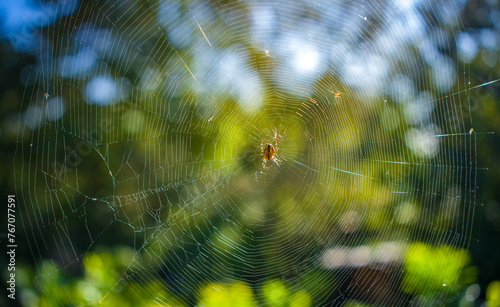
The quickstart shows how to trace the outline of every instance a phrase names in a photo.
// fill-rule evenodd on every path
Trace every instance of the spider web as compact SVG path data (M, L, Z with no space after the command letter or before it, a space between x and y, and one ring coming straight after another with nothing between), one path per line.
M146 303L171 304L174 297L191 305L204 299L198 288L210 282L231 286L237 279L252 285L257 304L263 304L265 293L259 290L266 281L283 281L292 294L304 290L316 305L338 304L350 298L381 305L407 305L417 298L396 290L402 277L401 261L411 241L465 248L474 240L477 181L476 139L486 133L474 130L470 99L480 89L492 83L470 84L467 62L455 46L464 27L458 18L465 4L451 1L277 1L270 3L255 1L89 1L80 3L77 12L41 30L40 62L32 67L24 94L15 166L17 190L23 197L22 223L30 252L37 266L48 258L59 265L58 273L72 275L85 256L104 247L127 246L133 252L106 291L87 298L89 304L103 302L119 289L128 286ZM277 141L279 165L269 160L263 170L261 145ZM384 280L377 280L373 272L359 270L374 265L388 273ZM448 289L444 288L437 300L445 300ZM40 280L46 275L37 267ZM148 285L157 283L161 291Z

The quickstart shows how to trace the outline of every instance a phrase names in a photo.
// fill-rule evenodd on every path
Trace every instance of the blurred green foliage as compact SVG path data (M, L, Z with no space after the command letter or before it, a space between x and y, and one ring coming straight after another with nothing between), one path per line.
M35 280L34 273L27 268L22 268L19 274L26 276L21 280L22 292L22 301L25 306L98 305L103 306L157 306L157 304L165 304L169 306L185 306L189 305L182 298L174 295L168 291L166 286L157 282L146 282L130 280L124 283L118 283L125 277L118 272L125 269L123 260L127 260L132 255L130 250L126 248L119 248L111 252L90 252L85 255L83 261L82 276L69 276L59 267L52 262L46 261L41 264L40 279L36 282L29 282ZM197 291L197 305L209 307L247 307L262 306L277 307L281 306L298 307L305 307L312 306L312 298L305 290L291 291L282 280L268 280L257 289L253 289L248 283L241 281L236 281L225 283L218 282L200 283L200 287ZM144 291L151 293L151 297L145 297L133 290L139 288ZM261 293L262 301L258 300L255 294L256 291Z
M455 248L445 245L435 247L419 242L415 242L410 245L406 254L404 265L403 290L410 294L428 295L440 291L445 287L450 288L456 291L458 287L457 283L461 273L465 273L468 271L462 271L464 267L470 264L471 258L467 250ZM465 285L475 282L475 275L464 276L466 282Z
M106 306L155 306L159 303L171 306L190 306L188 299L169 290L169 285L156 281L148 281L141 278L134 278L130 272L134 270L128 266L134 256L132 249L122 247L111 251L87 252L83 259L80 276L69 273L48 260L40 264L40 272L36 275L27 267L23 267L20 271L22 291L21 296L25 306L97 305ZM476 278L475 267L471 266L469 251L444 245L435 247L422 243L412 243L404 259L403 268L403 290L410 294L422 296L423 301L432 302L436 294L442 292L444 287L451 297L455 297L464 291L464 287L474 282ZM267 306L272 307L301 307L314 306L315 298L304 289L314 289L316 294L322 296L327 292L332 292L336 288L320 280L311 280L322 275L312 272L311 277L303 276L303 289L291 290L285 281L278 279L270 279L259 285L253 286L244 281L236 280L226 282L214 281L208 282L200 281L196 293L196 302L197 306L216 307L234 306L241 307ZM487 299L489 306L500 306L500 282L496 281L490 284L487 290ZM366 304L348 299L343 306L378 306ZM145 292L152 295L147 297L140 294ZM326 286L325 290L315 291Z
M487 306L492 307L496 307L500 306L500 281L492 281L488 286L486 290L486 300Z

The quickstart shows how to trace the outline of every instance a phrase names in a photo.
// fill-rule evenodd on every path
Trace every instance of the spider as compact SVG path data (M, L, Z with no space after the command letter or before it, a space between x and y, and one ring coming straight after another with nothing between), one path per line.
M278 136L277 132L274 131L274 137L275 145L274 147L271 143L267 143L264 148L263 145L263 140L261 143L261 150L264 155L262 165L264 169L267 169L265 165L267 161L274 161L279 167L279 162L283 162L282 161L277 159L276 154L279 148L278 147L277 136Z
M334 94L335 98L338 99L336 98L341 98L341 94L343 94L342 92L338 91L336 92L329 90L330 93Z

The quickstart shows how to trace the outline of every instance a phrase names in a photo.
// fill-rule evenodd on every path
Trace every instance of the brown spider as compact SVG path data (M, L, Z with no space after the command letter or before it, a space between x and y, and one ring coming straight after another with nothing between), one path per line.
M336 92L329 90L330 93L334 94L334 95L336 99L340 99L343 93L339 91Z
M263 145L263 140L261 143L261 150L264 155L262 165L264 169L267 169L265 165L267 161L274 161L279 167L279 162L283 162L282 161L277 159L276 156L275 156L279 148L278 147L277 137L278 135L276 131L272 131L274 132L274 137L275 145L274 147L271 143L267 143L264 148Z

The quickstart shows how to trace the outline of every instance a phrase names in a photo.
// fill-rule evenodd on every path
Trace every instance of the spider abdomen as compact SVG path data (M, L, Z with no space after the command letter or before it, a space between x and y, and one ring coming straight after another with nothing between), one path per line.
M276 151L272 144L267 144L265 147L264 152L264 156L266 160L272 160L274 155L276 152Z

